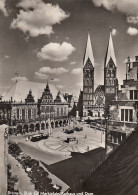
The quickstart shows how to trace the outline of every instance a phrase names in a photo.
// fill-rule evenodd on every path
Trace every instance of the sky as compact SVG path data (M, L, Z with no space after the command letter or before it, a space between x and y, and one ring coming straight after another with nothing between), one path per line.
M72 93L78 96L80 91L82 88L82 81L83 77L82 73L83 67L83 58L85 50L88 33L88 28L90 34L95 64L95 89L99 84L103 84L104 72L104 60L109 39L110 25L113 29L112 34L117 64L117 76L120 84L122 84L122 80L125 79L125 61L128 56L130 56L133 62L135 56L138 55L138 5L137 0L83 0L4 0L0 0L0 92L2 92L6 89L9 89L16 81L18 72L18 80L20 80L46 83L47 81L55 85L60 91Z

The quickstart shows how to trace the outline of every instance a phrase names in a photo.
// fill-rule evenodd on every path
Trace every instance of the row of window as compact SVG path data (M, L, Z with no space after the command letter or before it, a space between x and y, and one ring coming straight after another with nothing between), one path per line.
M93 104L93 102L91 101L84 101L84 106L94 105Z
M130 100L134 100L138 99L138 90L130 90Z
M107 77L106 81L106 85L113 86L114 86L114 79L108 79Z
M92 86L93 83L92 80L84 80L84 85L87 86Z
M83 98L83 100L92 100L92 95L84 95Z
M43 99L42 101L43 105L45 103L52 103L53 101L53 99Z
M65 116L66 114L66 108L65 106L63 110L63 108L59 109L61 108L57 108L57 112L56 113L55 112L56 116L60 116L64 114Z
M111 87L107 87L109 88L106 88L106 93L115 93L115 88Z
M42 119L46 120L50 118L50 117L53 118L54 118L54 113L50 113L50 114L41 115Z
M115 77L115 71L113 70L107 70L106 73L106 77Z
M41 111L44 112L54 112L54 106L41 106Z
M36 109L17 109L17 115L13 117L17 118L16 117L18 118L16 119L29 119L36 118L36 113L37 115L36 111L37 113Z
M121 121L125 121L132 122L133 120L133 109L121 109Z
M92 88L84 88L84 93L92 93Z

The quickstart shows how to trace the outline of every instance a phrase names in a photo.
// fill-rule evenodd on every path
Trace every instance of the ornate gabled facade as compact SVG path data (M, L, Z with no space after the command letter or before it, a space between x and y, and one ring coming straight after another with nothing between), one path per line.
M15 84L7 93L3 98L0 103L0 121L1 123L5 123L9 125L16 126L16 128L17 132L41 130L47 129L49 127L53 128L59 126L66 124L68 121L68 109L69 105L64 98L57 90L54 86L47 83L46 87L44 89L44 85L43 83L39 83L18 81ZM29 90L29 95L28 93Z
M49 118L54 118L54 103L52 94L49 87L49 84L47 83L46 87L42 93L42 97L38 100L39 104L38 105L38 113L41 119L46 120L51 119Z
M25 103L34 103L35 101L33 96L32 93L31 88L29 91L29 95L28 93L26 100L25 98Z
M94 87L94 60L92 48L90 37L89 33L88 32L88 37L87 41L86 48L83 61L83 116L87 116L89 111L91 113L92 113L93 103Z
M56 103L61 103L60 90L57 95L55 100L53 101Z
M48 83L47 83L46 87L43 92L42 94L41 101L42 105L44 103L50 104L48 103L53 103L53 97L51 92L50 91Z

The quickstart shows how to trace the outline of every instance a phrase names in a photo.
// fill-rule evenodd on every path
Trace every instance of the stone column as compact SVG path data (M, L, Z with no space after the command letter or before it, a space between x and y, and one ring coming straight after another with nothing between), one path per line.
M46 122L44 123L45 125L44 130L46 130Z
M55 120L54 122L53 129L55 129Z
M41 123L39 123L39 131L41 131Z

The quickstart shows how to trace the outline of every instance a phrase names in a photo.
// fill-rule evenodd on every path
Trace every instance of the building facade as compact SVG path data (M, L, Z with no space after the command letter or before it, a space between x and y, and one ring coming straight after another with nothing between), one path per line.
M108 126L109 130L109 134L108 141L110 147L111 145L111 148L114 148L126 139L127 136L133 131L134 131L137 126L138 118L138 56L136 56L134 62L130 62L130 58L128 58L126 65L126 78L127 79L123 80L123 86L122 84L121 89L118 93L116 100L113 101L111 106L110 107L110 118Z
M48 83L47 84L43 91L41 89L41 94L42 94L40 98L36 99L31 90L36 91L35 84L34 82L34 86L32 90L30 89L28 94L26 95L24 94L22 95L19 90L21 87L22 83L17 83L14 85L17 85L15 93L16 95L12 97L12 96L11 97L9 101L5 100L4 99L6 99L12 95L12 94L13 88L9 93L9 94L5 96L1 102L0 103L0 119L1 123L5 123L10 125L16 127L17 131L21 132L24 131L28 131L43 130L48 128L52 128L60 126L62 126L68 123L68 104L60 93L54 90L54 94L55 98L53 96ZM20 101L19 100L18 94L21 94ZM28 83L28 89L29 87L29 81ZM26 90L27 85L27 83L25 88ZM55 89L53 86L52 87Z
M118 91L117 67L116 59L113 44L112 36L112 32L110 30L110 33L109 40L105 57L104 68L104 85L99 85L95 90L94 87L94 83L95 79L94 74L94 59L91 42L89 33L88 36L84 57L83 64L83 115L84 117L88 116L95 117L101 117L105 114L105 110L109 110L109 104L110 106L112 100L115 99L116 95Z

